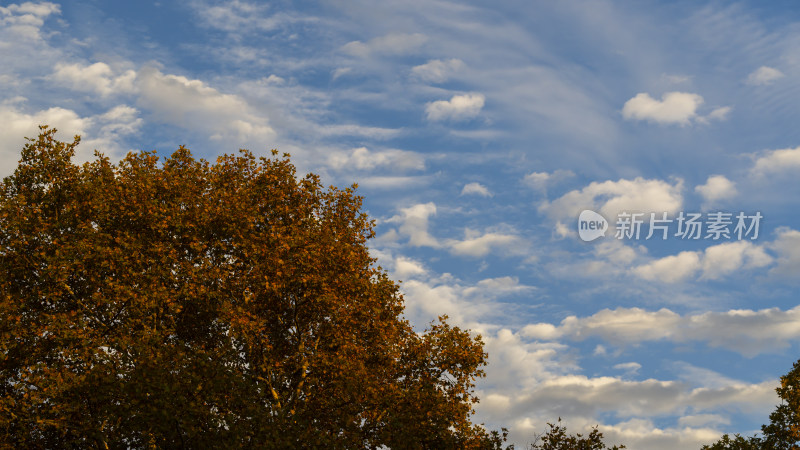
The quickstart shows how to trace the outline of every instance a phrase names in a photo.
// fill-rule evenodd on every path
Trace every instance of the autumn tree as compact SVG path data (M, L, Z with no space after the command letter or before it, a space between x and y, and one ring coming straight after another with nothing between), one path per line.
M780 379L781 384L776 390L781 402L769 416L770 423L761 426L761 434L748 437L744 437L738 434L731 436L727 434L714 444L703 446L702 450L800 450L800 360L798 360L790 371Z
M154 152L131 153L116 165L97 152L95 160L79 166L70 162L80 138L71 143L57 141L54 129L45 128L25 145L17 169L0 187L0 439L5 447L30 448L96 447L101 448L294 448L495 448L503 438L471 422L474 382L486 360L480 337L440 320L418 334L403 317L403 300L396 286L370 256L366 244L373 235L372 225L353 189L324 188L316 175L298 178L287 155L257 159L247 151L218 158L215 164L193 158L184 146L162 161Z
M585 436L580 433L572 434L568 434L566 426L562 424L560 416L556 424L548 423L548 430L536 437L534 443L530 444L529 450L620 450L626 448L624 445L609 447L603 442L603 435L597 427L593 428L589 434Z

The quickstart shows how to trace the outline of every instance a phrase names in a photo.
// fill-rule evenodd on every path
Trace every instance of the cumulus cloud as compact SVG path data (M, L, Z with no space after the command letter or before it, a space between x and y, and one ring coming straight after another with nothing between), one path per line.
M417 33L412 34L396 33L389 34L375 38L365 43L360 41L353 41L348 43L342 47L342 51L348 54L364 58L374 54L387 54L394 55L407 54L416 50L424 44L428 39L425 35Z
M784 77L783 73L777 69L766 66L761 66L747 77L746 82L751 85L768 85L779 79Z
M784 277L789 280L796 281L797 274L800 273L800 231L787 228L781 228L777 230L777 236L770 246L778 255L776 266L771 269L770 273L777 276Z
M31 2L26 2L19 4L11 4L6 7L0 6L0 26L4 31L17 38L29 41L42 41L41 29L45 20L48 16L60 14L60 6L54 3L48 2L35 3ZM7 43L0 43L0 48L6 47Z
M650 180L638 177L632 180L622 179L616 181L594 182L580 190L573 190L550 203L545 203L540 206L540 211L547 213L554 219L572 222L577 219L580 212L585 209L591 209L601 213L610 223L614 223L618 214L624 211L628 212L659 213L667 212L671 214L677 212L681 208L683 201L682 193L683 185L682 180L676 180L671 184L665 181L654 179Z
M425 246L430 247L441 247L437 239L429 234L428 229L428 222L430 217L436 214L437 209L434 203L430 202L423 204L417 204L407 208L402 208L399 213L386 221L390 223L400 223L399 232L403 235L409 238L408 244L417 247Z
M706 206L711 206L721 201L735 197L738 193L734 182L731 181L723 175L713 175L709 177L704 185L699 185L695 187L695 191L699 193L703 198Z
M773 262L773 258L765 252L763 248L746 241L735 241L712 246L705 250L702 263L702 268L703 272L702 279L719 279L725 276L730 275L742 269L765 267Z
M426 115L428 120L435 121L450 120L457 121L470 119L476 117L484 106L485 98L482 94L467 94L463 95L455 95L449 100L441 100L430 103L426 106Z
M133 93L136 74L133 70L127 70L116 76L110 65L100 62L87 66L79 64L57 64L51 78L56 81L67 85L76 91L95 92L103 96L115 94Z
M465 185L462 190L460 195L476 195L484 197L491 197L492 195L487 187L477 182L473 182Z
M459 59L454 59L442 60L436 59L428 61L427 63L413 67L411 72L414 77L424 82L441 83L446 81L455 73L463 69L466 65Z
M745 309L682 315L665 308L655 311L649 311L639 308L605 309L586 317L568 316L558 325L539 323L525 326L520 332L523 336L543 340L569 340L578 341L594 337L600 338L614 345L635 345L647 341L669 341L675 343L702 342L712 347L721 347L751 357L763 352L772 352L785 348L800 337L800 306L787 310L773 308L758 310Z
M795 171L800 168L800 147L793 148L781 149L769 151L757 158L750 172L754 177L762 177L773 173L777 173Z
M632 270L638 276L646 280L668 283L673 283L685 280L696 273L700 266L700 257L698 252L685 251L675 255L670 255L637 267Z
M701 279L716 280L743 270L768 266L773 262L773 258L761 247L746 241L734 241L711 246L702 251L685 251L675 255L670 255L633 268L632 273L646 280L667 283L681 282L695 276L698 272L702 271Z
M208 132L213 140L229 139L238 142L256 140L263 143L273 139L275 134L266 118L254 113L245 100L235 95L222 93L199 80L194 80L181 76L161 73L157 68L147 67L140 70L137 77L137 86L139 90L139 104L148 109L160 120L189 129L199 129Z
M378 168L388 168L394 170L419 170L424 169L425 165L423 156L415 152L392 149L372 152L365 147L360 147L347 152L336 152L331 154L328 159L328 165L334 169L343 170L353 169L362 170L372 170Z
M648 93L640 93L625 103L622 112L624 118L630 120L645 120L661 124L673 124L688 125L697 114L697 109L704 101L700 95L681 92L671 92L663 94L661 101L652 98Z

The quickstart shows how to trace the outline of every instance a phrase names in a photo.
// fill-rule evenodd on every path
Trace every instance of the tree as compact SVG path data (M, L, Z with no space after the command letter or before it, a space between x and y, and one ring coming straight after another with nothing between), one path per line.
M782 401L770 415L770 423L762 426L762 436L757 435L746 438L737 434L732 438L726 434L714 444L702 446L702 450L800 450L800 359L787 374L781 377L781 386L775 389Z
M626 448L624 445L608 447L603 443L603 434L599 431L597 427L593 428L589 435L585 437L580 433L573 435L567 434L567 427L561 424L561 419L559 416L557 424L547 423L549 429L544 433L536 437L535 442L530 445L530 450L618 450Z
M111 448L322 447L329 448L496 448L503 439L471 422L474 382L486 360L480 336L447 324L445 317L418 334L403 317L403 300L396 286L370 256L365 242L373 236L372 225L353 189L324 188L315 174L298 179L288 156L256 159L250 152L220 157L215 164L195 159L184 146L161 162L154 152L131 153L116 166L98 152L95 160L79 166L71 162L79 137L69 144L55 140L55 129L42 127L38 138L28 140L16 171L0 185L0 438L6 446L32 448L88 447Z

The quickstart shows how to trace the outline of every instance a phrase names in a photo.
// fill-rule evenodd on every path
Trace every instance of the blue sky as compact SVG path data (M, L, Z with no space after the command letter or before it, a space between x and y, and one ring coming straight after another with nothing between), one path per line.
M800 249L799 201L800 134L800 12L792 2L517 1L507 2L388 1L270 2L169 1L0 3L0 176L13 172L23 141L43 122L58 127L63 139L82 134L77 161L90 159L95 148L117 160L130 150L153 150L166 156L183 143L206 160L244 147L265 156L272 147L290 153L301 172L318 172L326 183L345 187L357 181L367 211L378 223L372 251L394 279L401 280L409 319L420 328L441 313L483 335L490 356L487 377L478 384L477 421L510 428L513 441L523 444L561 415L575 432L597 424L610 440L640 449L698 448L726 432L755 432L778 401L773 388L797 358L800 318L797 296ZM676 215L683 212L762 213L758 239L614 239L615 221L620 211ZM586 208L603 214L611 229L604 238L584 243L577 235L577 215Z

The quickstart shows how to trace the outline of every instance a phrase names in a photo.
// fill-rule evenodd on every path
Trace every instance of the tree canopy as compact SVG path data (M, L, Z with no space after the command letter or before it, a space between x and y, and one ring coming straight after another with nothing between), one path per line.
M117 165L97 152L94 160L79 166L71 162L79 137L69 144L55 139L55 129L45 127L25 145L18 168L0 185L0 438L7 447L48 448L96 446L102 448L324 447L329 448L494 448L502 438L471 422L474 382L486 360L481 338L440 320L418 334L403 317L403 299L396 285L370 256L366 244L374 230L353 189L324 188L315 174L298 178L288 155L258 158L246 151L218 158L215 164L195 159L184 146L162 160L153 152L131 152Z
M790 371L780 379L781 385L775 390L782 401L769 416L770 422L761 426L762 436L756 435L748 437L744 437L739 434L732 436L726 434L714 444L703 446L701 450L800 450L800 360L797 360Z
M560 416L556 424L548 423L548 431L536 436L534 443L530 444L529 450L619 450L627 448L624 445L609 447L603 442L603 435L597 427L592 428L589 434L585 436L581 433L573 434L568 434L566 426L562 424Z

